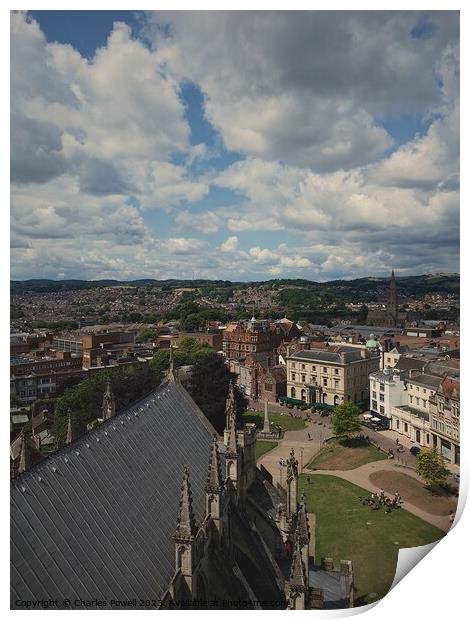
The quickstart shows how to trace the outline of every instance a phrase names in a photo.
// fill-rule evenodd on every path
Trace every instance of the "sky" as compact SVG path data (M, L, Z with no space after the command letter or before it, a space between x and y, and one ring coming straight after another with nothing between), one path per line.
M393 267L397 276L459 271L459 19L457 11L220 12L36 11L11 13L11 277L67 279L205 278L243 281L282 278L333 279L388 275Z

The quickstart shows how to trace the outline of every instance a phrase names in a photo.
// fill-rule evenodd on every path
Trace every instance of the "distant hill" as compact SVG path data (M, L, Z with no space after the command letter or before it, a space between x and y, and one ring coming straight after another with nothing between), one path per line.
M356 291L364 293L378 290L388 286L389 278L365 277L352 280L334 280L321 283L304 279L276 279L260 282L235 282L220 280L191 280L169 279L164 280L148 279L140 279L128 281L106 279L93 281L76 279L68 280L35 279L23 280L12 280L10 284L12 294L25 291L40 292L49 292L71 290L100 288L114 286L159 287L163 286L172 288L193 287L222 288L243 288L267 285L276 288L291 286L313 290L322 291L330 290L348 292ZM460 288L460 278L459 274L436 273L402 277L397 276L397 286L400 292L418 295L435 292L447 293L458 293Z

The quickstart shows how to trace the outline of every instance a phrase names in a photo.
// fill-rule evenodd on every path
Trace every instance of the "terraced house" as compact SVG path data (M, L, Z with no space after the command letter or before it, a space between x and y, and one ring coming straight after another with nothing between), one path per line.
M429 399L430 415L430 430L433 444L443 456L445 458L455 465L460 465L460 436L459 432L460 410L460 380L447 375L441 382L438 387L435 394Z
M443 377L425 373L418 373L413 375L410 371L410 375L404 383L404 389L406 393L404 396L405 404L392 407L391 412L391 428L397 432L408 437L411 440L422 446L427 447L431 447L430 422L430 399L435 393Z
M369 399L369 374L379 369L380 355L376 349L358 348L343 346L333 346L328 351L322 350L304 350L293 354L287 360L287 396L292 399L302 401L308 404L321 403L334 406L346 400L358 403Z

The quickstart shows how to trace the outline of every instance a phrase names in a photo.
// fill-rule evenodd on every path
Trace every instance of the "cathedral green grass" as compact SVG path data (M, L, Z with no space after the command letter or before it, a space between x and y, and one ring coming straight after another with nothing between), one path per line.
M336 567L341 559L350 559L353 564L357 604L365 604L383 597L388 591L394 579L399 549L425 545L444 537L444 532L403 509L395 510L388 514L382 509L375 512L360 502L358 498L368 496L370 492L335 476L323 475L310 475L310 485L305 474L299 477L299 494L305 490L308 511L316 514L316 540L315 545L316 563L323 557L332 557Z
M305 428L305 420L302 418L292 417L287 414L282 415L278 413L269 413L269 419L272 424L279 426L285 431L294 430L300 430ZM262 428L264 421L264 413L259 411L252 411L244 413L243 420L246 423L255 423L258 428Z
M257 440L256 445L256 460L257 460L262 456L273 449L277 447L278 443L279 442L269 441L265 441Z
M308 469L335 470L346 470L353 469L374 461L388 459L387 455L376 447L357 437L347 440L339 440L335 438L327 441L322 449L312 460L308 465Z

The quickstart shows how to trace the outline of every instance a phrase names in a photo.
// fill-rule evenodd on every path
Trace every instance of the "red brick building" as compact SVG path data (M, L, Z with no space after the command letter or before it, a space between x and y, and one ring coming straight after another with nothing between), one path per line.
M222 350L223 334L222 330L217 329L213 329L215 330L210 330L198 332L180 332L178 336L178 341L180 341L184 338L192 338L202 343L202 342L206 343L210 346L216 351Z
M230 323L225 330L223 336L222 349L227 359L242 359L253 353L264 353L275 354L277 348L283 341L289 341L300 336L302 333L295 323L286 318L275 322L270 322L266 320L257 320L253 317L250 321L240 321L236 323Z
M277 365L266 368L260 367L258 374L257 396L258 400L276 403L279 397L287 395L287 369L285 365Z

